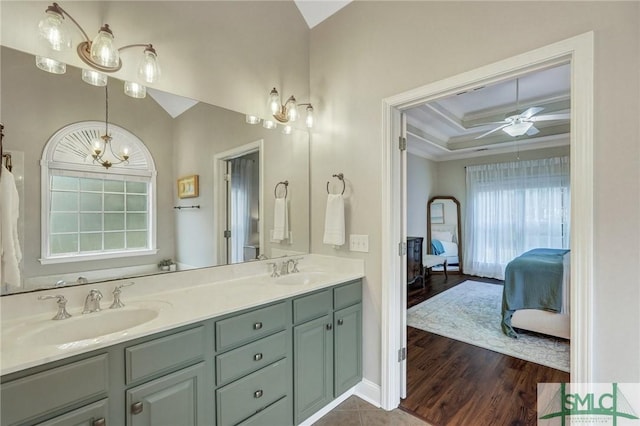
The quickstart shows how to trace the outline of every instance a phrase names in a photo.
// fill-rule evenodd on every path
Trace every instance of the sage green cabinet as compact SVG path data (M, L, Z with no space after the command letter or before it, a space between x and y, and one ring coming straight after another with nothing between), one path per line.
M294 397L295 417L296 425L329 403L333 398L333 322L331 315L327 315L294 327Z
M361 303L347 308L334 312L334 396L337 397L354 386L362 380L362 308Z
M322 408L334 399L361 381L362 377L362 309L361 305L362 295L361 281L359 280L317 293L300 297L294 300L294 320L304 320L314 315L320 317L294 326L294 407L296 424L300 423ZM296 315L296 306L309 308L299 310L301 315Z
M205 366L205 362L194 365L131 389L126 392L127 409L127 426L193 426L211 424L204 419Z
M43 423L39 423L38 426L105 426L110 425L108 413L108 399L103 399L103 400L93 403L52 419Z

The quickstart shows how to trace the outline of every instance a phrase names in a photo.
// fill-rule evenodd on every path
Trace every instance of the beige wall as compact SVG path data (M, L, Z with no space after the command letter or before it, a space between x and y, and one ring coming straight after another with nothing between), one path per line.
M381 261L381 173L382 165L381 102L384 98L589 31L595 31L595 221L594 321L594 379L598 381L640 381L639 262L639 175L638 158L640 143L638 134L639 98L639 2L353 2L326 21L311 30L311 91L320 115L312 142L312 188L320 187L332 172L343 171L351 187L347 233L369 234L370 250L368 254L350 253L345 249L335 250L321 243L323 216L315 213L324 205L325 194L316 190L312 195L312 252L364 258L366 267L364 321L365 377L380 385ZM620 247L614 253L609 247ZM611 206L626 206L622 210Z

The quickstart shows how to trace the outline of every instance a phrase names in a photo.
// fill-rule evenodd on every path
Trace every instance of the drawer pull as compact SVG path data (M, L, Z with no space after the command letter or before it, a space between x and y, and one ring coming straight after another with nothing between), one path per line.
M106 422L105 418L100 418L93 421L92 426L106 426Z
M141 402L137 402L131 405L131 412L134 416L143 412L143 403Z
M339 326L344 324L344 323L343 319L338 319L337 323Z
M332 330L333 327L332 324L328 323L327 325L326 323L326 329L328 330Z
M262 353L259 353L255 354L253 358L255 360L253 361L258 361L262 360L263 356L263 354Z
M263 325L262 322L258 322L254 324L253 328L254 330L258 330L262 328Z
M254 392L254 398L261 398L263 395L263 390L258 390Z

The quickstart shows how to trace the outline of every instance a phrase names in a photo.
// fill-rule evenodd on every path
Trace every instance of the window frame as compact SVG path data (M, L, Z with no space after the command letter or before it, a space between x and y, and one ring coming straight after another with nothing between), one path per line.
M108 169L92 163L85 163L78 154L78 160L75 162L67 157L61 160L58 149L64 144L69 144L69 137L90 129L104 129L104 123L96 121L83 121L66 126L55 133L49 140L44 148L41 164L41 256L39 260L42 265L113 259L128 257L152 255L158 253L157 244L157 200L156 193L157 185L156 181L157 173L151 154L142 141L132 133L119 126L109 123L110 133L126 143L131 149L131 157L130 162L136 163L132 168L127 165L115 165ZM51 181L54 176L64 176L99 179L108 179L143 182L147 183L148 244L146 248L138 249L111 250L99 252L52 254L50 250L51 232L50 226L51 202ZM90 155L89 147L79 147Z

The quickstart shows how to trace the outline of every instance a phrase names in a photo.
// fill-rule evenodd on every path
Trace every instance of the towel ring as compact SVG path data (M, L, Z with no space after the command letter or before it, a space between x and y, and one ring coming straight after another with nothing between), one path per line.
M332 177L339 179L342 183L343 184L343 188L341 194L342 195L344 194L346 187L346 185L344 181L344 177L343 173L339 173L337 174L333 174ZM331 194L329 187L330 182L328 180L327 183L327 193L330 194Z
M275 185L274 192L274 196L275 198L279 198L277 195L277 190L280 185L284 185L285 189L284 199L285 197L286 199L288 192L288 184L289 184L288 180L286 180L284 181L279 182Z

